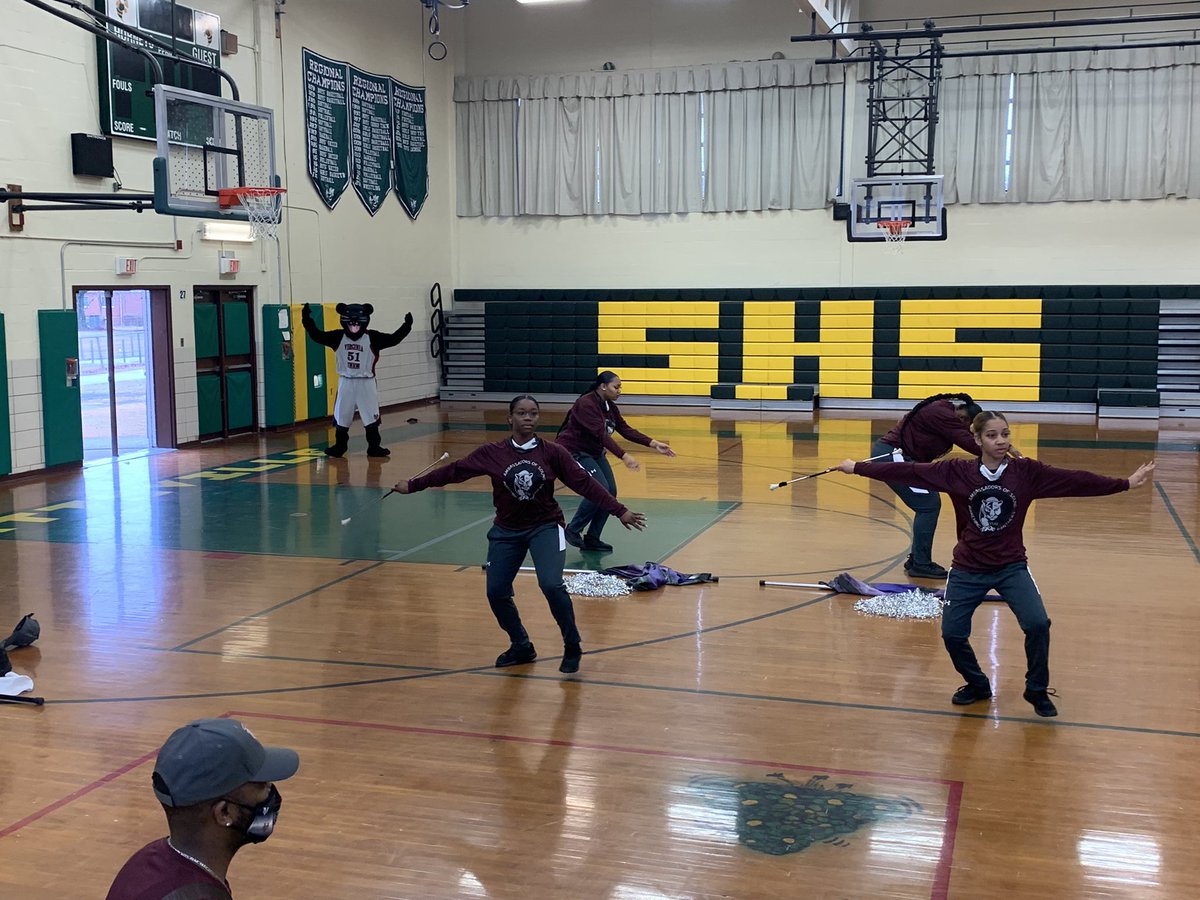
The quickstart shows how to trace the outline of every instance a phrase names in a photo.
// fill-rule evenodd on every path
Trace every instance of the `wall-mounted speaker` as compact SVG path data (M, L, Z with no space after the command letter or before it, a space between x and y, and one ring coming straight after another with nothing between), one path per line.
M112 177L114 173L111 137L101 135L93 135L81 133L72 133L71 138L73 174L77 176L104 177Z

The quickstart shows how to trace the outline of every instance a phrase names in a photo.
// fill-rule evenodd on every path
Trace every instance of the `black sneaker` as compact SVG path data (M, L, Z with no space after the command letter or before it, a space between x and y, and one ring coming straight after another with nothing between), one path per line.
M584 548L584 538L577 532L568 528L563 531L565 531L565 539L568 544L577 548Z
M1023 694L1023 698L1033 706L1037 715L1041 717L1057 717L1058 711L1054 703L1050 700L1050 696L1056 696L1056 692L1052 689L1037 691L1026 689Z
M591 551L602 552L612 552L614 548L611 544L604 542L598 538L589 534L583 536L582 549Z
M530 641L523 644L513 644L496 659L495 667L500 668L529 663L533 662L537 655L534 646Z
M559 672L567 674L572 674L578 672L582 653L581 647L577 644L565 646L562 660L559 667Z
M993 695L990 686L979 687L969 684L964 684L952 695L952 703L956 705L969 705L977 702L991 699Z
M936 579L944 579L948 577L948 571L943 567L933 562L925 564L914 563L910 558L905 565L905 572L912 577Z

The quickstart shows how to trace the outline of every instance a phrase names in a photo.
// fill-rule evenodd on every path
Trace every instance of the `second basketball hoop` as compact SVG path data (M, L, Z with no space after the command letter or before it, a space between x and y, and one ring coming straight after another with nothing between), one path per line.
M885 242L898 248L908 241L945 240L946 229L942 176L932 175L902 176L896 175L852 180L844 216L834 216L846 219L848 240L855 242Z

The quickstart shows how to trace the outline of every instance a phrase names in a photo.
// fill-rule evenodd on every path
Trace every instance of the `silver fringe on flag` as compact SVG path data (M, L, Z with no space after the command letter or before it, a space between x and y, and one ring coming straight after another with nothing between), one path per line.
M617 597L633 593L624 579L611 575L606 575L595 572L588 572L574 575L566 579L564 583L569 593L574 595L590 597Z
M888 617L898 619L935 619L941 616L944 601L935 595L915 589L905 592L862 598L854 604L854 610L868 615Z

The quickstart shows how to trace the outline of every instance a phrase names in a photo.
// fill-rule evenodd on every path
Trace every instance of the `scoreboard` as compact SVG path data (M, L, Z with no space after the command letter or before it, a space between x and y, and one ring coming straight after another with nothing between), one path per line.
M152 140L156 138L152 90L154 82L150 64L143 54L97 37L98 76L101 128L105 134ZM178 55L215 67L220 66L220 16L169 0L94 0L96 9L110 17L176 47ZM211 69L191 64L149 44L134 32L109 23L108 30L131 44L143 47L155 54L162 67L166 84L220 97L222 78Z

